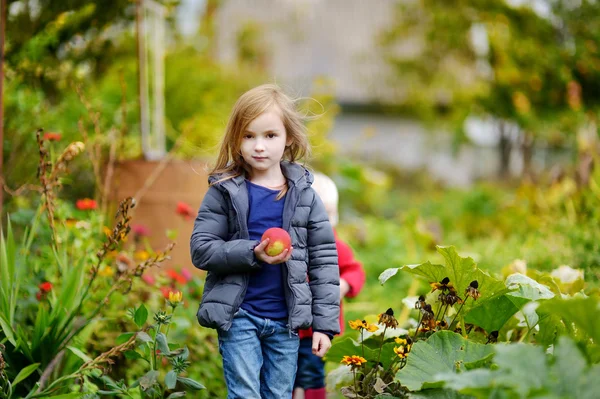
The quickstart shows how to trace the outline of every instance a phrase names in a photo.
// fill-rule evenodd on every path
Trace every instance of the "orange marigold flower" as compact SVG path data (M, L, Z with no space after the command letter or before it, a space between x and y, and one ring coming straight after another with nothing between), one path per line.
M85 198L76 201L76 207L80 210L93 210L97 208L97 203L94 199Z
M181 201L177 203L176 212L178 214L185 218L187 220L191 219L194 215L194 211L192 207L188 204L184 202Z
M350 356L344 356L340 363L342 363L349 366L353 368L357 368L361 366L363 364L367 362L368 361L364 358L360 356L354 355Z

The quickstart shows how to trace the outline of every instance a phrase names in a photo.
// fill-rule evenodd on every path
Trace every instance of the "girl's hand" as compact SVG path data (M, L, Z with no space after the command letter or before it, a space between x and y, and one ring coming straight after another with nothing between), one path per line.
M331 341L327 335L323 333L317 332L313 332L312 347L312 353L317 356L321 358L327 353L331 346Z
M266 254L265 249L269 242L269 238L267 238L254 248L254 252L257 259L268 264L278 264L286 262L291 258L293 248L289 249L291 250L285 249L283 252L276 256L270 256Z

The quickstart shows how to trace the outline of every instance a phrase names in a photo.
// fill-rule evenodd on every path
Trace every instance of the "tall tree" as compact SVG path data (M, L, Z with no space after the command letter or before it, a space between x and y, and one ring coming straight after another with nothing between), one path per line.
M600 45L600 3L584 0L577 5L568 6L565 0L548 1L545 12L535 11L528 5L514 6L502 0L455 0L447 1L423 0L418 2L403 2L399 4L397 24L383 35L384 54L393 67L399 80L409 87L405 101L427 120L439 122L444 119L461 132L466 116L474 114L496 117L501 137L499 147L503 164L500 171L503 175L507 170L510 150L506 127L508 122L518 125L522 133L521 144L525 167L528 167L533 141L541 136L546 140L568 140L584 115L596 115L600 101L598 86L600 67L597 50ZM412 42L417 50L408 55L394 51L399 43Z

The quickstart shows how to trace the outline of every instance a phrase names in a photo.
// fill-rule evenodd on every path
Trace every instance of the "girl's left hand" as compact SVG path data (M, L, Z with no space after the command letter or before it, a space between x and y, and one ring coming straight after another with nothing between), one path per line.
M331 341L327 335L323 333L317 332L313 332L312 347L312 353L317 356L321 358L327 353L331 346Z
M286 249L280 254L276 256L270 256L266 254L265 249L269 242L269 238L267 238L254 248L254 252L257 259L271 265L283 263L288 261L292 257L293 248L289 249L291 250Z

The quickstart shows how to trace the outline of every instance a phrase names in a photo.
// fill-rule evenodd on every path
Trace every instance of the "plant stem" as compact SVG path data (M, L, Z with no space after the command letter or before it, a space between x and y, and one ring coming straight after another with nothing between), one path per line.
M423 315L421 315L419 319L419 322L415 331L415 333L412 339L413 339L414 342L416 340L416 336L418 335L419 328L421 324L423 317Z
M466 301L467 299L468 301L468 296L463 302L460 307L455 316L450 324L449 323L448 330L452 331L451 330L451 328L454 322L458 316L462 309Z
M172 320L172 318L174 314L175 308L172 308L171 317L171 321L167 326L167 327L166 331L165 336L168 337L168 332L169 334L170 327Z
M358 389L356 381L356 371L353 367L352 371L353 373L354 389L355 393L358 394Z
M442 312L440 316L441 316L439 320L441 322L444 318L445 315L447 311L449 306L451 305L447 304L446 305L443 312ZM437 322L437 317L436 320Z
M363 335L364 329L361 328L361 344L362 356L364 359L364 340Z
M437 320L441 312L441 310L444 305L441 301L440 304L438 308L437 312L435 316L435 320Z
M155 330L155 334L153 342L153 366L152 370L156 369L157 370L158 368L156 364L157 363L156 354L156 338L159 333L160 333L161 326L162 325L158 324L158 328Z
M380 346L379 351L378 357L376 365L377 369L378 370L380 359L381 354L383 345L385 338L385 333L387 329L387 325L386 325L383 332Z

